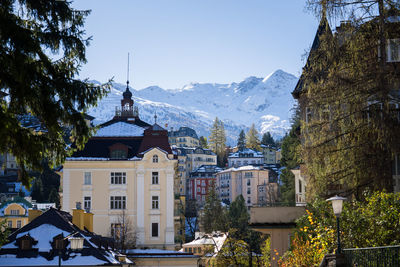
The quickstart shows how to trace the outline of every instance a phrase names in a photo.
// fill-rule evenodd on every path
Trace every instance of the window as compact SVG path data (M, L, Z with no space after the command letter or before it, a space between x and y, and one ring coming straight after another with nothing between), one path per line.
M247 203L250 204L251 202L251 197L248 197Z
M8 224L8 228L12 228L13 226L12 221L10 220L6 223Z
M193 248L193 253L196 253L197 251L196 247Z
M192 253L192 249L193 248L189 247L189 253Z
M158 155L153 155L152 161L154 162L152 163L158 163Z
M10 213L10 215L19 215L19 210L11 210Z
M206 181L202 180L201 185L204 186L205 186L205 182Z
M197 192L200 192L201 188L199 187L197 187Z
M159 197L157 196L152 196L152 209L159 209Z
M205 195L202 196L202 201L205 202Z
M302 193L302 185L301 180L298 180L299 192L300 193Z
M111 184L126 184L126 173L124 172L111 172Z
M392 165L393 167L392 171L392 175L400 175L400 154L397 154L393 159Z
M152 184L159 184L159 177L158 172L152 172Z
M400 39L390 39L386 42L388 42L387 47L387 61L390 62L399 62L400 60Z
M121 235L122 225L119 223L112 223L110 229L111 227L111 235L114 239L119 240Z
M158 223L152 223L152 237L158 237Z
M202 188L202 194L205 194L206 193L205 188Z
M27 250L31 249L32 245L32 244L31 240L27 239L22 239L20 242L21 250Z
M306 123L309 123L311 121L312 115L311 108L307 107L306 106L305 113L305 117Z
M124 150L120 150L116 149L117 150L112 150L110 154L110 158L115 159L123 159L127 158L127 151Z
M84 175L84 184L87 185L91 185L91 172L85 172Z
M251 180L249 179L247 179L247 185L250 186L251 184Z
M111 196L110 199L110 209L125 209L126 207L126 196Z
M21 220L17 220L17 228L21 228Z
M201 253L201 247L198 248L198 253Z
M248 187L247 190L247 194L251 194L251 188Z
M90 210L91 208L91 197L89 196L85 196L84 199L84 209L86 210Z
M197 185L200 185L200 180L197 180Z

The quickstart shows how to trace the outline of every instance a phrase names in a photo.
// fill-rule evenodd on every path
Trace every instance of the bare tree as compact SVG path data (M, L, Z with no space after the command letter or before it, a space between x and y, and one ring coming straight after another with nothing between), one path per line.
M115 239L117 248L123 252L127 249L135 248L136 244L137 235L131 218L127 214L125 209L123 209L118 216L116 221L110 225L110 235Z

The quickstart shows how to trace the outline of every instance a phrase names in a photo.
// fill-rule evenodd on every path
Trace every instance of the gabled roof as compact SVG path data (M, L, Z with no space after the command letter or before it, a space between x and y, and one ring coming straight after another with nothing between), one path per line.
M328 21L326 17L326 15L323 15L321 19L315 36L308 56L307 61L303 69L303 72L298 81L292 93L293 97L297 99L299 96L303 88L305 76L304 78L304 69L307 69L310 65L310 59L314 52L315 54L318 49L319 49L321 41L321 37L326 34L332 35L332 32Z
M98 247L91 241L99 237L90 232L81 230L71 222L73 218L69 213L52 208L23 227L12 233L8 238L9 242L0 249L0 266L50 266L58 265L58 253L52 248L51 243L54 237L61 234L66 237L72 234L83 237L84 239L83 249L79 251L74 251L70 257L64 257L62 265L85 265L89 266L102 265L120 265L120 262L116 259L113 251ZM27 235L37 241L29 251L21 251L16 244L16 240ZM66 251L70 248L69 244Z

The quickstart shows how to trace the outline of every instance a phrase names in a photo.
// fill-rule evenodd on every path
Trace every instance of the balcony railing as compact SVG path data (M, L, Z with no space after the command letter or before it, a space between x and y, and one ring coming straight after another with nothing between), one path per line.
M387 246L385 247L358 248L347 249L343 249L343 252L345 255L348 266L378 267L382 266L386 267L393 266L400 266L400 246Z

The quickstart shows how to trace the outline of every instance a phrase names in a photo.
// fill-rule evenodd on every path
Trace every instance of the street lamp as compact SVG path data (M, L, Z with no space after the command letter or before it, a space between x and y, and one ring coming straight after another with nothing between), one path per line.
M56 241L59 241L57 242L56 243L56 248L58 249L59 255L59 266L61 266L61 257L63 253L63 251L67 248L65 247L66 245L65 240L67 240L68 239L70 243L70 247L72 251L77 251L82 249L83 247L84 238L82 237L72 237L76 234L78 234L78 232L76 232L72 234L67 236L66 237Z
M337 221L337 249L336 254L341 254L340 234L340 232L339 219L342 212L343 202L346 198L335 195L337 196L333 197L332 197L326 200L327 201L331 201L332 203L333 211L336 217Z

